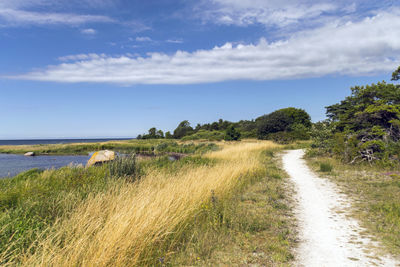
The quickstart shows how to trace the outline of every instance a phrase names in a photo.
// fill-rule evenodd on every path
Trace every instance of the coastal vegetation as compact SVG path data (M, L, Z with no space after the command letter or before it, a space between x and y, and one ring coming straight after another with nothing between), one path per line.
M263 140L273 140L280 143L289 143L298 140L307 140L310 138L311 118L308 113L301 109L291 107L282 109L259 117L254 120L242 120L238 122L232 122L221 119L216 122L203 124L197 124L194 129L188 120L182 121L173 132L173 134L168 133L164 136L162 131L158 130L154 127L150 129L147 134L138 135L137 139L170 139L193 140L201 140L218 141L223 140L232 141L236 141L242 138L251 138Z
M230 122L225 120L192 126L188 120L181 121L173 132L164 132L154 127L134 140L68 144L20 146L0 146L0 153L23 153L31 151L38 155L49 154L85 154L95 151L107 149L119 152L119 157L110 163L86 168L82 166L69 166L56 170L31 170L10 178L0 180L0 265L47 266L212 266L220 264L231 265L290 265L296 241L290 197L291 189L286 182L286 175L279 166L278 155L284 149L306 148L308 163L315 171L337 183L341 189L355 200L352 212L370 232L383 241L390 252L400 253L400 142L400 85L381 82L376 84L352 87L350 95L339 103L326 107L328 120L312 123L310 117L304 110L292 107L280 109L252 120ZM400 68L391 75L395 81L400 79ZM179 160L170 156L178 154Z
M353 214L369 232L380 239L386 246L388 250L396 255L400 254L400 174L399 170L400 162L400 85L383 82L364 86L356 86L351 89L351 94L339 103L326 107L328 120L313 124L311 132L312 140L311 146L307 152L307 158L311 167L339 185L342 191L349 195L355 200L352 209ZM400 67L392 75L393 82L399 80Z
M2 265L47 265L60 266L83 265L109 266L158 265L172 265L185 262L191 265L198 265L215 259L217 251L236 244L241 240L256 244L255 234L261 234L265 243L259 252L268 253L264 260L272 264L288 263L292 258L290 248L293 241L290 229L290 208L285 204L284 183L285 176L272 161L275 151L282 149L278 145L268 141L243 141L238 143L219 143L219 150L185 157L177 161L172 161L166 156L151 159L129 158L131 165L121 161L89 168L67 167L57 170L38 171L34 170L23 173L16 177L2 180L1 192L0 261ZM242 247L242 253L252 255L253 249ZM242 263L249 258L243 255Z
M132 153L163 154L172 152L173 153L202 153L216 148L215 144L211 142L203 142L199 143L189 142L180 142L177 140L154 139L138 140L133 139L131 140L102 142L96 143L81 143L59 144L33 145L16 145L14 146L10 145L0 146L0 153L4 153L23 154L28 151L35 152L36 155L86 155L91 152L108 149L127 154Z
M351 89L351 95L347 97L339 103L326 107L328 120L314 124L312 134L314 142L313 149L310 153L335 156L344 162L352 164L364 162L390 167L399 166L400 160L400 85L383 82L364 86L356 86ZM392 80L399 80L398 70L392 74Z

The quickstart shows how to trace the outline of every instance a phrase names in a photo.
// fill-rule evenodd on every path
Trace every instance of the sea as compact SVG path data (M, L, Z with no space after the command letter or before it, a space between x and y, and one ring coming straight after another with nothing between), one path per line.
M130 140L134 138L107 138L105 139L37 139L17 140L0 140L0 145L27 145L48 144L58 144L77 143L90 143L103 142L117 140Z
M41 156L27 157L22 155L8 154L4 154L0 153L0 178L12 177L21 172L35 168L42 169L55 169L72 164L73 165L81 164L85 165L89 159L91 155L73 155L69 156L61 155ZM25 145L48 144L56 144L79 143L87 143L102 142L116 140L129 140L133 138L114 138L110 139L49 139L17 140L0 140L0 145Z

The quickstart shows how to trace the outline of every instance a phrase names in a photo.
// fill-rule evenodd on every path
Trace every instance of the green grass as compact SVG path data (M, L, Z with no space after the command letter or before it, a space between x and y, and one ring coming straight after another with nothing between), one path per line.
M330 163L324 162L322 162L318 165L320 165L319 167L319 171L324 172L331 172L333 168L333 167Z
M326 163L333 167L333 171L324 173L326 176L339 185L342 190L353 199L354 206L352 212L353 216L357 218L364 227L368 229L369 233L377 237L382 241L388 251L400 256L400 177L399 173L376 166L362 165L347 165L342 163L338 160L332 158L316 157L309 158L308 161L310 165L314 170L318 170L322 163Z
M199 131L191 135L183 137L181 140L183 141L196 140L203 140L216 141L220 141L224 139L225 133L224 131L219 131L215 130L211 131L205 130L199 130Z
M296 140L298 141L294 141L291 143L284 145L284 149L288 150L299 149L306 149L310 147L312 142L313 141L307 140Z
M264 153L265 170L247 177L242 177L243 181L234 194L223 199L211 197L210 202L204 205L193 222L188 222L188 235L180 245L177 253L171 257L162 260L166 266L246 266L250 265L259 266L289 266L293 258L292 249L294 245L294 236L292 216L285 186L286 175L277 165L273 150L269 150Z
M49 154L67 155L86 154L90 152L101 150L114 150L123 153L153 153L160 154L169 152L180 153L203 153L208 151L217 149L217 145L213 143L178 142L174 140L165 140L156 139L152 140L135 140L113 141L97 143L82 143L60 144L38 145L7 146L0 146L0 153L4 153L23 154L27 152L32 151L38 155Z
M134 155L124 158L117 158L114 162L100 166L94 166L89 168L67 167L56 170L43 171L36 169L24 172L12 178L0 179L0 254L6 254L8 259L12 259L22 252L28 250L33 243L40 236L46 235L51 226L56 220L63 219L90 195L98 194L120 183L132 182L148 172L156 170L171 173L176 172L183 168L214 164L214 160L204 158L198 155L188 156L176 161L171 161L168 156L156 157L139 163Z
M213 194L209 201L203 205L193 218L182 224L185 229L177 229L185 233L183 237L169 243L175 252L159 259L160 265L206 265L213 266L217 264L238 265L261 264L266 266L281 264L288 265L293 258L291 252L294 242L291 226L291 213L285 190L285 173L277 167L275 150L267 150L259 157L265 163L265 169L247 174L239 178L236 189L232 194L222 197ZM119 159L112 163L88 168L77 168L65 167L58 170L41 171L36 169L25 172L13 178L0 180L0 256L7 261L0 264L10 261L16 262L18 255L29 250L33 251L37 246L33 245L36 240L41 240L52 231L51 226L58 220L64 220L84 201L90 196L100 194L117 185L122 186L150 172L173 173L203 165L212 166L217 163L215 159L206 158L199 155L192 155L173 162L166 156L137 161L135 157ZM203 149L214 149L213 145L204 144ZM170 246L166 251L172 251Z
M6 258L16 257L18 253L28 249L31 244L41 235L45 234L44 230L54 223L56 219L61 218L73 210L76 205L86 198L90 194L95 194L103 191L115 182L115 178L110 178L108 174L108 167L105 165L100 167L82 168L75 168L65 167L58 170L54 170L42 171L35 169L22 173L13 178L1 179L0 182L0 254L5 253L7 249L13 252Z

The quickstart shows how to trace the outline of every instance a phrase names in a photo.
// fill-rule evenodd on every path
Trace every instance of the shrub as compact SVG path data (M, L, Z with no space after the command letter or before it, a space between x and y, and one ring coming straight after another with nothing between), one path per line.
M182 141L197 140L204 140L215 141L219 141L223 140L224 136L224 133L220 131L214 131L216 130L211 131L205 130L202 129L195 133L184 137L181 139Z
M241 136L240 132L237 131L234 127L235 126L229 126L225 133L224 140L229 141L237 141L239 140Z

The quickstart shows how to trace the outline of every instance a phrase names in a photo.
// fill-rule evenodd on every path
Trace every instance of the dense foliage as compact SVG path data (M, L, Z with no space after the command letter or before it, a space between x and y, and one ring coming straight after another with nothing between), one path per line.
M301 109L290 107L275 111L269 114L260 117L256 119L257 130L257 134L259 139L272 139L276 141L286 142L298 139L304 140L309 138L308 131L311 126L311 119L308 113Z
M338 155L346 162L353 162L366 161L370 162L378 160L383 162L392 164L394 162L399 161L400 151L400 86L383 82L364 86L356 86L350 89L352 94L339 103L326 107L327 111L328 121L319 123L314 126L313 135L315 142L314 146L326 152ZM400 68L393 73L392 80L398 80Z
M232 125L228 127L225 133L224 140L229 141L237 141L239 140L241 136L240 132L235 129L233 125Z
M187 135L189 135L193 133L194 132L192 127L190 125L189 121L185 120L183 121L182 121L174 131L173 133L173 137L177 139L179 139Z
M201 129L201 130L198 131L190 135L182 137L181 139L182 141L197 140L204 140L215 141L219 141L223 140L224 136L224 133L220 131L215 131L217 130L210 131Z
M137 138L138 139L160 139L164 138L164 134L162 130L158 130L154 127L148 130L148 134L139 135Z
M285 143L295 140L305 140L309 139L309 132L311 125L310 117L308 113L301 109L290 107L289 108L281 109L262 116L254 120L242 120L238 122L232 122L221 119L215 122L202 124L197 124L194 129L188 120L181 121L172 134L168 131L164 135L162 131L155 128L149 129L148 134L139 135L137 139L157 139L161 138L172 139L180 139L184 141L191 140L201 140L199 139L214 141L226 140L227 141L236 141L245 138L271 139L276 141Z

